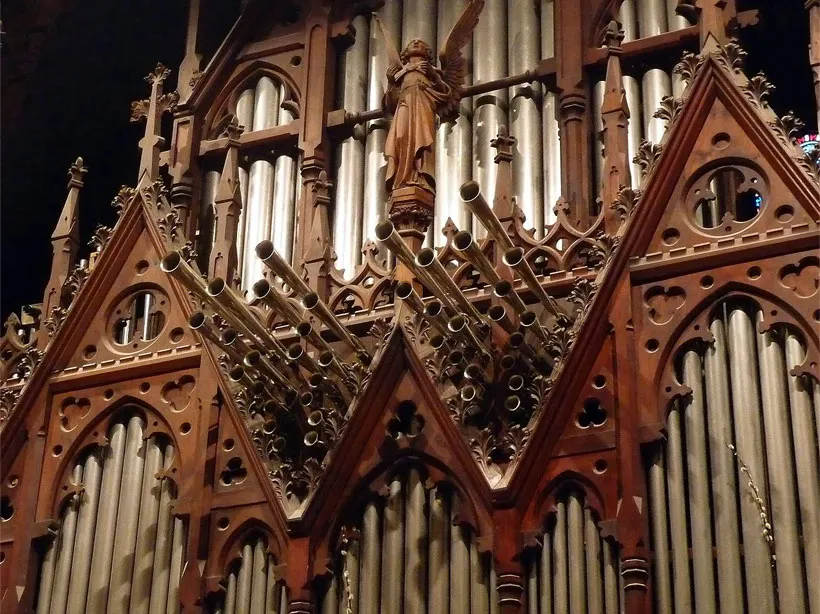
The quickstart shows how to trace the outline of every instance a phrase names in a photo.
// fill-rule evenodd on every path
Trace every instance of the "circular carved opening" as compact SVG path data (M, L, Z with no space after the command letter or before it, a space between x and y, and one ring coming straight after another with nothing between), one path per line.
M109 324L112 337L116 345L123 346L129 345L136 350L140 344L155 340L166 325L167 299L160 290L139 290L127 296L118 304L113 317Z
M148 392L150 389L150 385L148 382L144 382L140 384L139 388L140 392L144 394Z
M703 277L702 277L700 281L700 284L702 288L707 289L712 287L714 283L714 279L711 275L707 275Z
M223 446L224 450L229 451L233 449L235 445L235 443L233 439L232 438L228 438L223 442Z
M290 60L291 65L295 66L299 66L302 62L302 57L298 55L294 55Z
M602 405L599 399L595 398L590 398L584 401L583 407L576 417L576 425L582 429L602 427L607 419L607 411Z
M673 228L669 228L664 231L662 235L662 240L665 245L671 246L678 242L680 238L680 233L677 229Z
M94 358L97 353L97 349L95 345L89 345L84 348L83 352L83 356L86 360L90 360Z
M114 391L111 389L107 389L104 393L104 399L106 400L110 400L114 395Z
M176 327L170 332L169 337L172 343L179 343L184 336L184 330L180 327Z
M597 389L601 389L605 386L607 381L605 376L601 375L597 375L593 380L593 387Z
M785 204L787 205L782 205L776 209L775 214L777 221L781 223L786 223L792 220L794 216L794 209L791 205Z
M750 221L758 216L764 204L764 198L761 192L764 188L762 180L753 169L743 166L726 166L702 176L695 184L691 191L694 202L693 212L696 223L703 228L710 229L722 228L726 233L737 229L731 222L741 223Z
M57 457L61 455L63 448L61 445L56 445L55 447L54 445L52 452L53 456Z
M716 134L712 139L712 145L715 149L722 150L728 147L730 143L730 136L726 133L722 132Z
M603 459L597 459L593 465L593 469L594 473L598 474L602 474L606 472L608 468L608 463Z
M762 272L760 267L756 266L755 266L748 268L747 274L750 279L757 279L761 276Z
M228 527L230 523L229 519L226 517L222 517L217 521L217 525L218 529L223 531L228 528Z
M191 424L187 422L186 422L182 424L180 428L180 432L184 435L188 434L191 430Z
M138 275L142 275L146 273L149 267L149 263L145 260L140 260L135 267L136 272Z
M0 500L0 519L4 522L9 521L13 517L14 513L14 508L9 497L4 495Z
M656 338L651 338L646 342L645 346L648 352L652 353L657 351L659 348L659 342Z

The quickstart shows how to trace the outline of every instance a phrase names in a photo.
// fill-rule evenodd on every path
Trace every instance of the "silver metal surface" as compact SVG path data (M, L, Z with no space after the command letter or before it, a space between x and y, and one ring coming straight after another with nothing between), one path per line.
M361 553L361 576L359 586L359 594L357 598L359 602L359 614L378 614L379 602L380 584L377 580L381 569L381 543L379 509L377 502L371 501L366 506L364 511Z
M673 577L673 587L675 599L676 614L692 614L692 602L688 548L684 463L683 438L680 411L676 403L667 416L667 434L666 459L670 538L672 553Z
M601 541L596 524L589 507L584 507L584 523L586 567L586 582L588 598L588 614L604 614L603 581L601 570Z
M660 101L664 96L671 95L671 82L667 73L660 69L650 69L644 75L642 81L642 95L643 103L642 107L643 115L644 139L654 143L659 143L666 129L663 119L652 117L660 106Z
M567 516L566 502L560 498L556 503L556 521L553 536L554 574L553 578L554 594L554 604L555 614L569 614L569 586L568 565Z
M296 211L297 164L293 154L282 153L278 155L275 161L271 237L275 247L288 262L292 262L292 256ZM294 118L293 113L285 107L279 107L278 125L290 124ZM280 97L284 100L285 92L284 87L280 86Z
M476 541L474 537L470 542L470 569L471 591L470 602L471 600L471 614L489 614L489 602L488 575L483 564L483 556L479 553Z
M644 38L661 34L667 31L666 13L665 0L637 0L637 18L640 37Z
M542 111L542 127L543 145L542 149L544 164L543 172L544 182L544 216L545 224L553 224L556 218L554 207L561 194L561 157L558 116L558 95L553 92L544 92L544 105Z
M550 58L555 56L555 34L554 11L554 0L540 0L540 12L541 58Z
M686 18L677 14L676 9L678 4L677 0L665 0L666 5L667 27L667 31L676 31L688 27L689 24Z
M450 593L459 597L452 600L450 606L450 614L471 614L470 593L470 536L468 527L461 524L452 524L450 547L451 552L450 569ZM456 507L454 502L452 507Z
M637 79L628 75L624 75L623 80L626 101L630 114L627 132L627 142L628 160L630 168L631 187L636 188L640 185L641 171L640 166L633 161L638 152L640 143L643 138L642 103L640 92L640 85Z
M580 494L572 491L567 498L567 531L569 579L570 614L587 614L587 599L585 569L584 534L583 505Z
M651 515L651 522L653 545L655 560L653 567L655 576L655 589L657 614L673 614L671 577L669 563L669 547L664 454L660 444L653 452L650 461L648 475L648 490Z
M441 492L437 486L429 491L429 567L428 575L429 589L429 611L434 612L441 612L446 614L449 610L450 592L449 564L450 562L449 551L450 531L449 512L446 492Z
M635 0L623 0L618 11L618 19L624 32L624 42L632 41L638 38L637 15L635 5Z
M167 603L169 584L171 549L171 543L173 535L173 520L171 508L172 492L172 485L170 480L162 480L160 484L160 497L157 526L157 534L154 563L152 575L152 584L150 604L150 614L161 614L165 612ZM174 447L168 444L164 449L163 467L166 471L170 469L174 458Z
M140 499L139 516L139 522L137 526L137 540L135 554L134 570L131 589L130 611L147 612L149 608L150 602L152 571L154 563L154 550L156 543L156 536L160 494L159 483L155 476L162 466L163 454L157 442L155 437L150 437L145 444L145 459Z
M84 500L80 507L75 540L76 541L72 564L72 580L69 589L67 614L81 614L85 611L87 594L89 585L92 554L94 547L94 531L99 507L102 470L97 450L86 458L83 468Z
M405 522L404 608L404 612L426 612L427 608L427 537L427 525L425 515L425 488L417 469L412 469L408 472L407 479Z
M398 477L394 477L389 484L389 492L384 510L383 525L383 538L381 586L381 614L392 614L395 610L397 604L403 603L403 587L404 531L404 495L401 482Z
M539 558L539 566L538 570L539 578L539 590L540 614L552 614L552 597L553 571L552 558L553 554L552 549L552 534L548 531L544 533L542 546Z
M435 57L436 53L436 0L403 0L403 12L401 45L402 49L413 39L418 38L430 45Z
M64 511L58 538L56 562L53 579L53 586L51 596L51 612L62 614L66 609L70 583L72 582L72 563L80 502L79 497L75 497L67 506ZM72 471L71 482L76 485L82 484L83 468L81 464L76 464Z
M594 190L596 195L600 193L604 160L603 156L604 152L603 142L600 137L603 126L602 117L602 107L606 83L602 80L595 83L593 90L592 110L593 114L594 162Z
M243 614L250 611L251 585L253 552L251 543L246 543L242 549L242 556L240 565L237 576L236 603L236 608L237 614Z

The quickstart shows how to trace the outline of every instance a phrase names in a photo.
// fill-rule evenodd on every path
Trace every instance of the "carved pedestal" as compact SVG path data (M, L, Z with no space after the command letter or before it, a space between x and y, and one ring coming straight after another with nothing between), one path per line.
M423 245L427 229L434 217L435 194L415 185L396 189L391 193L389 201L389 217L395 226L398 232L413 253L418 253ZM397 267L396 279L400 281L415 281L415 278L400 263Z

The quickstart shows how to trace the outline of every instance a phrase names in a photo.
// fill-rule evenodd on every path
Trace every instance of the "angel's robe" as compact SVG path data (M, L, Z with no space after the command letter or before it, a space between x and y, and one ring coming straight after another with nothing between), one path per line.
M435 154L434 150L436 115L436 108L450 98L451 88L442 81L435 85L430 80L415 63L408 63L396 75L396 85L389 88L385 95L385 107L394 113L385 145L385 156L387 160L386 181L388 193L403 187L416 186L435 194Z

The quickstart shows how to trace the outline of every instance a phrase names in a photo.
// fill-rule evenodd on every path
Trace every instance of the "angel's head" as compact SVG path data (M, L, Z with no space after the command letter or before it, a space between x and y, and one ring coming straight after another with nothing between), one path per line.
M433 52L429 45L420 39L412 39L401 53L401 61L404 63L410 62L410 58L418 57L429 62L433 62Z

